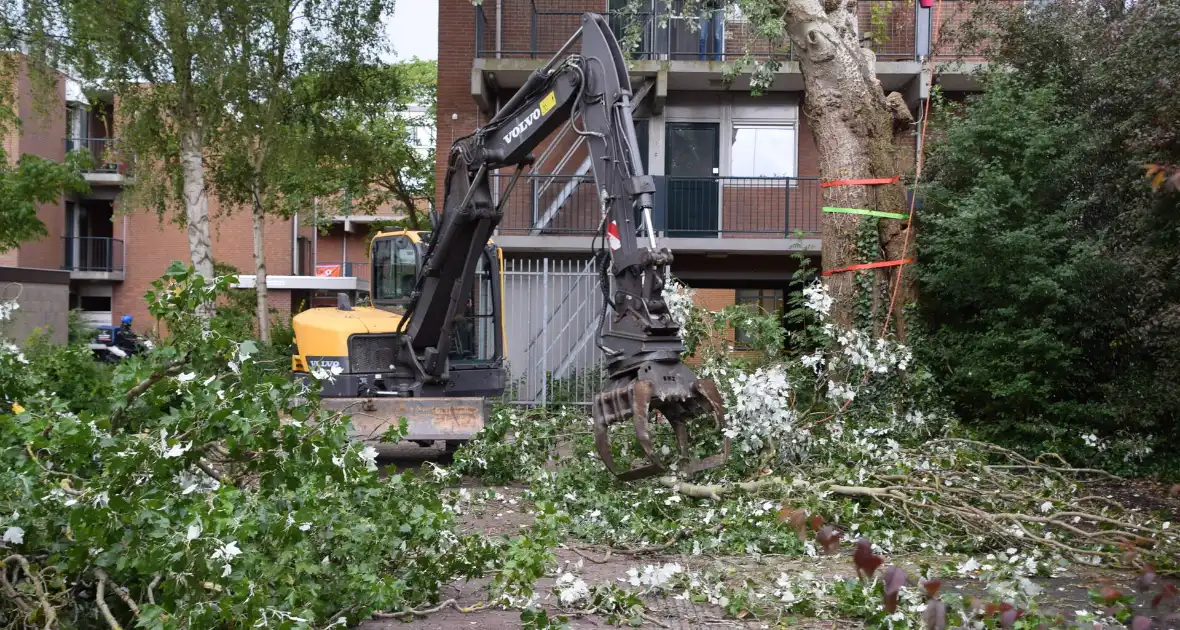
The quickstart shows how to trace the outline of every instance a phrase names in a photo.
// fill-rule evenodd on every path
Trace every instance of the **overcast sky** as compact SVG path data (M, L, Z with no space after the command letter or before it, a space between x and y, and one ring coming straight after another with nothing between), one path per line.
M422 59L437 59L438 7L438 0L397 0L393 17L386 21L388 37L394 49L397 60L404 60L416 56Z

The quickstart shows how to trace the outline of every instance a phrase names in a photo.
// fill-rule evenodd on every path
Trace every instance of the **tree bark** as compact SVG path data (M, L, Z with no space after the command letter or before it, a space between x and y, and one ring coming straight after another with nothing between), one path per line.
M895 160L893 115L873 68L875 61L872 51L860 47L855 0L779 0L785 11L791 43L801 66L805 87L803 111L811 126L818 149L820 180L887 178L901 175ZM864 262L874 262L889 254L879 245L874 252L857 252L857 238L862 221L879 219L844 213L824 213L822 219L822 264L825 272ZM823 206L895 212L906 212L904 188L900 182L888 185L837 186L823 189ZM830 275L825 279L833 300L832 317L838 325L852 327L858 294L855 271ZM905 229L906 221L880 219L879 233L894 235Z
M208 199L205 182L204 153L203 139L199 124L189 118L180 134L180 157L182 176L182 191L186 220L186 233L188 240L191 261L197 274L210 281L214 278L214 269L209 220ZM197 310L198 316L207 320L212 318L216 311L216 303L211 301L199 306Z
M258 328L259 340L265 344L270 344L270 330L266 264L265 259L264 234L265 213L261 198L260 185L261 175L256 171L252 184L252 192L253 254L255 266Z
M180 135L180 152L183 186L183 196L191 261L198 274L208 279L212 279L214 275L208 208L208 198L205 183L204 155L201 130L197 124L189 123Z

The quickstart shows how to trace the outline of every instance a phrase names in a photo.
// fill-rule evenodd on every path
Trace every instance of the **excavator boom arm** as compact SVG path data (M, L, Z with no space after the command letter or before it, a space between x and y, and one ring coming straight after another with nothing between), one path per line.
M501 198L507 200L522 171L533 163L533 151L559 126L572 119L573 130L587 140L601 212L598 258L602 274L613 279L614 293L604 286L604 309L599 346L607 355L608 386L593 402L599 453L608 467L622 478L635 478L664 472L668 467L656 456L647 428L648 405L660 411L674 426L680 447L682 472L715 466L728 457L729 443L724 441L724 455L691 463L685 425L688 416L712 414L719 429L725 416L713 382L697 379L679 359L685 347L663 297L664 278L672 257L667 249L657 249L651 219L655 183L643 170L631 111L633 94L622 50L604 18L589 12L583 15L581 28L544 67L538 69L486 125L452 145L447 169L442 218L427 247L423 264L403 322L402 364L411 365L428 380L445 382L451 325L462 300L470 293L479 256L503 215L503 207L494 203L490 183L491 171L515 166L515 172ZM650 465L622 474L614 468L606 432L610 425L626 420L634 423ZM570 52L580 39L580 52Z

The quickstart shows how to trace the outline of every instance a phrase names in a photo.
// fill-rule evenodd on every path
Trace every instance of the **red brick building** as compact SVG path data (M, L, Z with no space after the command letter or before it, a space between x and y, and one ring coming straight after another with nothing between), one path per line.
M820 248L820 191L815 143L801 108L803 81L798 63L791 58L789 42L751 41L752 29L734 2L727 2L706 21L685 17L677 0L641 0L643 13L631 19L616 11L629 0L485 0L477 7L467 0L440 0L438 122L437 181L443 181L450 142L480 127L578 29L583 12L605 13L622 41L627 19L637 20L640 36L630 65L637 136L647 172L656 179L654 224L662 243L676 255L672 271L714 309L736 301L756 303L769 310L781 310L798 254L817 259ZM591 178L585 144L566 129L558 129L536 153L538 161L511 193L495 238L507 255L507 305L532 317L509 316L509 358L516 372L567 377L573 355L581 368L595 364L592 332L568 324L577 304L596 309L595 293L558 277L572 269L583 273L600 212ZM914 113L930 95L930 60L958 58L958 65L939 64L938 81L948 93L974 90L971 74L981 61L947 50L931 51L932 9L919 2L862 0L859 5L861 31L876 52L876 72L886 91L901 91ZM727 85L723 76L729 64L745 54L748 42L758 58L778 58L782 63L765 95L751 96L747 76ZM963 2L943 1L939 41L966 13ZM510 176L508 169L494 176L497 195Z
M70 306L95 325L117 323L124 314L131 314L139 331L153 327L142 295L173 261L189 262L187 238L173 216L159 217L154 210L140 210L124 206L125 188L135 180L135 157L120 149L117 131L109 121L117 120L115 98L89 104L75 83L61 76L49 103L35 101L46 96L33 91L25 74L15 84L17 106L22 125L2 139L9 161L14 162L24 153L62 161L68 151L85 150L93 154L92 166L83 174L91 189L85 194L67 196L37 209L49 235L0 255L0 266L70 270ZM264 233L271 304L280 322L293 310L328 301L334 304L336 292L367 293L369 276L367 238L375 221L402 218L391 206L373 216L323 217L312 206L291 219L271 218ZM209 203L214 261L234 266L241 273L242 287L253 287L253 251L252 226L248 209L226 207L211 193ZM316 219L329 225L321 231L310 226Z

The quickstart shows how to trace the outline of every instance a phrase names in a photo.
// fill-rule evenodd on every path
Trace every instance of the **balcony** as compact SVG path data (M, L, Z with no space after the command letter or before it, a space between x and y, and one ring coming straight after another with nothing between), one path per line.
M133 156L124 154L119 148L118 138L65 138L65 149L67 153L80 151L90 156L90 164L82 170L85 178L90 184L122 184L130 174Z
M71 280L123 281L125 257L123 240L107 237L85 237L65 236L63 240L63 263L62 268L70 271Z
M751 24L741 15L735 2L704 17L685 14L681 2L673 1L671 11L664 2L658 2L656 11L634 13L623 10L601 11L602 1L530 0L526 2L505 3L500 23L509 25L496 34L494 9L476 5L476 58L548 60L579 27L584 12L594 12L606 18L625 51L630 50L631 59L643 61L733 61L745 56L747 45L755 58L789 61L793 59L789 40L760 39ZM861 35L870 39L879 59L916 59L915 26L917 15L914 2L905 0L863 0L857 4Z
M653 229L674 251L776 253L808 251L819 247L821 193L818 178L704 177L654 176L656 187L652 215ZM497 229L496 242L506 249L531 249L587 251L600 223L601 210L592 177L586 176L559 175L523 175L504 203L504 216ZM497 174L492 184L497 195L503 194L510 176Z
M735 2L706 19L687 17L674 0L670 12L662 0L651 5L660 8L653 12L603 11L604 0L517 0L493 5L487 2L475 7L475 57L471 89L473 98L488 112L495 100L491 91L518 89L532 72L556 53L580 25L582 12L594 12L605 17L632 60L630 69L633 79L655 80L657 104L671 91L749 90L749 76L739 76L730 84L725 78L730 65L750 51L753 57L781 61L769 91L803 91L802 72L788 40L772 40L758 35L752 24L741 15ZM876 73L886 91L902 91L912 106L928 94L927 82L914 80L924 72L920 59L930 55L934 12L910 0L862 0L857 3L859 32L866 45L876 53ZM955 42L955 28L971 14L975 3L958 0L944 0L935 56L940 62L938 72L942 86L950 91L978 89L972 73L985 61L977 53ZM1019 4L1026 0L1000 0Z

